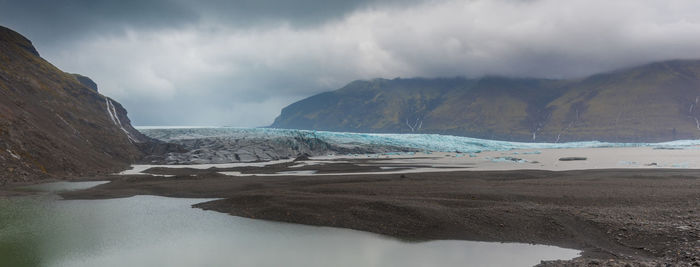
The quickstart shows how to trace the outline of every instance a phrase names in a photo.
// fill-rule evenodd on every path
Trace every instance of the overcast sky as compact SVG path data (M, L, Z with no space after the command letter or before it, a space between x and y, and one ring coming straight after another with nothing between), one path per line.
M353 80L360 79L407 77L439 77L496 75L556 78L579 77L598 72L660 60L684 58L700 59L700 0L465 0L461 1L437 0L276 0L192 1L188 0L112 1L88 0L0 0L0 25L12 28L32 40L42 56L63 70L88 76L97 82L102 93L119 101L126 107L135 125L203 125L260 126L269 125L284 106L316 93L336 89Z

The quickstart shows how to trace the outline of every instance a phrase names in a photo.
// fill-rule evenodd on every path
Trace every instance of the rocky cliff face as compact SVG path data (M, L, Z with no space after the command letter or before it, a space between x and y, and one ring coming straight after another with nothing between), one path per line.
M30 41L10 29L0 27L0 185L10 182L31 180L49 177L60 177L110 172L125 168L130 163L142 157L142 153L137 146L147 145L150 139L142 135L131 126L126 111L119 103L97 92L96 87L90 88L89 78L63 72L40 57Z
M477 79L407 79L356 81L338 90L319 94L285 107L270 127L361 132L439 133L493 139L519 141L554 142L593 140L620 142L654 142L700 138L700 108L700 61L677 60L655 63L574 80L523 79L492 77Z

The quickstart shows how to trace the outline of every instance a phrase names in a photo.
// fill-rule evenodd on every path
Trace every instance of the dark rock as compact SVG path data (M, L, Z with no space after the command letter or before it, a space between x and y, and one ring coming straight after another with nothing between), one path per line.
M308 153L304 153L296 157L293 161L294 162L304 161L308 161L309 160L311 155L307 154Z
M98 87L96 83L91 79L88 77L78 74L72 74L80 83L93 90L97 92L98 91Z
M8 28L0 26L0 42L5 42L10 43L15 46L24 50L34 56L40 57L38 52L33 45L31 41L18 33Z
M153 141L135 130L131 125L125 109L117 102L98 93L82 83L74 76L60 70L42 58L28 39L8 28L0 27L0 96L0 157L10 160L3 160L3 168L0 168L0 185L8 182L27 181L48 178L67 178L71 176L88 175L122 170L144 156L138 145Z
M679 147L655 147L652 149L657 150L682 150L685 148Z
M563 157L558 159L560 160L558 161L584 161L588 159L585 157Z

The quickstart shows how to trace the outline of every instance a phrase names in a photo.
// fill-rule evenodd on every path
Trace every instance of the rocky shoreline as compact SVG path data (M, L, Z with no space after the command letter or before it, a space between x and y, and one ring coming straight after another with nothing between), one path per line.
M614 170L544 171L537 170L501 171L470 171L398 174L350 175L335 176L323 175L342 165L325 164L315 167L321 174L310 176L234 177L222 175L218 169L196 170L181 169L170 172L174 177L157 177L146 175L111 177L112 182L91 189L63 194L67 199L93 199L149 195L176 197L201 197L222 199L199 204L195 207L251 218L356 229L413 240L452 239L546 244L583 250L582 257L569 261L542 262L542 266L578 266L582 265L627 266L689 266L700 264L700 173L693 170ZM277 172L290 170L295 161L261 168L232 168L243 173ZM343 171L368 170L366 160L342 164ZM169 172L161 169L152 172Z

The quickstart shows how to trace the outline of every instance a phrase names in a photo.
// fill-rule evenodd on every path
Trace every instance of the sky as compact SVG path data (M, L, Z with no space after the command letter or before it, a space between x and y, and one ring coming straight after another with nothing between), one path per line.
M120 1L86 0L41 1L35 0L0 0L0 25L14 29L32 40L42 56L64 71L89 76L98 84L100 92L124 104L134 125L195 125L252 127L270 125L284 106L317 93L337 89L354 80L363 79L408 77L461 77L476 78L487 75L546 78L574 78L655 61L674 59L700 59L700 0L396 0L221 0L215 1L165 0L124 0Z

